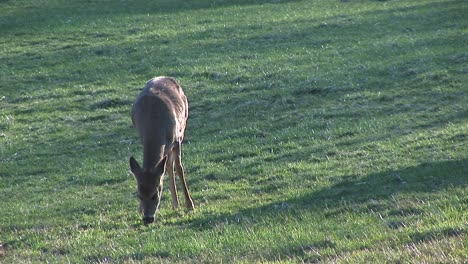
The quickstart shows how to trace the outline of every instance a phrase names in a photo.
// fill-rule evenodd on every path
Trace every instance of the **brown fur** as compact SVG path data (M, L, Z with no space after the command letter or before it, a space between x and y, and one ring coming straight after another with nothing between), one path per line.
M154 214L159 207L163 186L163 181L165 170L168 169L170 180L170 187L172 198L172 205L175 210L179 205L174 172L174 168L181 179L187 209L194 210L194 204L187 187L181 157L182 153L181 144L183 140L186 123L188 116L188 104L187 99L182 89L175 79L168 77L156 77L148 82L136 100L132 108L132 122L140 137L143 147L143 167L140 166L132 156L130 159L130 167L137 181L139 198L140 198L140 207L143 212L144 220L150 218L154 219Z

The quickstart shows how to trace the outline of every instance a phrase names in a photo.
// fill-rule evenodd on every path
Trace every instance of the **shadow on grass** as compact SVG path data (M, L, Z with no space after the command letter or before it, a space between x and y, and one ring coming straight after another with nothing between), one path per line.
M197 230L209 230L217 227L221 224L250 225L257 223L272 222L281 223L281 216L288 215L289 219L296 216L300 218L305 211L328 218L334 218L347 213L384 215L389 220L382 221L385 227L392 231L407 227L407 217L425 214L423 210L416 207L402 205L395 208L388 205L395 202L394 197L398 193L414 194L424 200L424 193L443 192L451 188L468 188L468 159L461 160L443 161L422 164L413 167L376 173L363 178L351 176L339 178L339 182L329 187L300 194L293 198L268 204L263 206L240 210L235 212L218 215L206 215L190 222L188 226ZM274 259L293 256L308 259L314 263L321 260L323 256L312 254L318 250L337 247L334 241L327 239L307 244L298 244L277 249L272 257ZM461 237L468 231L464 228L443 226L429 231L415 231L408 230L409 236L405 240L409 243L422 243L443 238L456 237Z
M272 203L264 206L244 209L234 213L214 216L208 215L190 223L193 228L200 229L210 229L220 222L226 221L236 223L235 219L245 217L255 219L270 218L285 212L293 214L302 210L315 211L328 217L338 214L350 209L342 206L345 204L353 204L365 212L382 209L368 202L374 200L391 200L393 195L400 193L423 193L438 192L453 187L468 187L468 159L461 160L432 162L419 164L420 165L399 170L387 171L370 175L363 178L352 176L343 177L335 184L329 187L298 195L297 197Z
M72 2L66 1L61 2L57 1L42 2L33 5L23 4L18 4L18 11L8 15L0 16L0 21L5 22L0 25L0 31L9 32L32 25L35 27L48 27L52 24L56 24L58 21L62 21L64 25L77 19L81 20L83 17L90 21L102 19L104 17L115 17L124 15L153 14L165 14L169 15L187 10L208 9L213 9L230 6L256 5L267 4L279 4L289 2L294 2L299 0L258 0L254 1L244 0L236 0L232 1L220 0L199 0L195 1L173 0L148 1L144 0L125 1L116 1L109 0L96 2L88 1L76 1ZM5 3L0 2L0 6L9 4L7 0ZM23 34L17 32L14 34Z
M39 64L43 61L57 61L66 66L66 73L50 73L49 80L42 80L40 75L32 74L29 82L40 82L55 86L57 81L76 82L83 83L83 76L87 76L85 82L102 81L104 74L114 73L116 65L109 63L114 58L128 58L130 52L133 59L127 61L121 66L130 72L152 77L154 68L169 67L174 71L163 73L177 77L187 77L204 82L208 80L230 84L239 83L247 87L248 93L232 95L231 100L251 98L253 89L266 90L269 85L285 84L289 86L296 97L306 94L312 95L325 89L311 85L306 82L290 84L290 74L283 72L271 72L261 80L254 79L239 72L224 74L211 71L193 73L194 69L180 71L180 64L187 65L187 60L192 66L213 65L220 58L229 54L229 59L239 59L240 64L251 63L252 58L285 50L305 49L310 50L323 49L323 46L331 46L338 52L351 53L362 52L362 48L349 50L364 37L362 31L373 42L385 38L395 42L389 46L379 45L369 48L366 53L376 55L364 65L354 62L330 70L335 79L343 79L343 72L358 76L371 76L380 83L367 83L363 80L351 80L373 90L385 88L394 88L393 83L398 82L405 86L420 82L412 76L427 71L421 58L414 60L409 56L404 60L393 58L419 52L421 46L434 45L444 47L460 43L457 35L448 40L439 36L427 37L420 31L435 28L453 28L453 22L444 18L461 16L460 7L461 1L453 1L448 3L431 3L408 8L402 8L358 14L366 18L356 22L353 16L337 16L324 19L311 18L304 21L295 21L270 23L263 26L240 24L215 28L208 28L199 32L182 32L173 36L163 36L163 41L159 43L161 36L148 34L147 40L115 45L91 45L87 43L83 44L81 39L73 39L80 42L73 46L67 45L58 51L9 55L7 66L15 67L31 64L31 55L42 57ZM42 4L32 11L23 11L26 19L22 19L20 14L13 16L19 21L29 21L38 16L38 26L43 22L44 18L55 19L62 16L77 15L84 20L91 20L104 16L119 18L120 13L146 13L190 9L220 7L231 5L250 5L268 3L282 3L290 1L239 1L159 1L152 3L141 1L107 1L72 8L74 4ZM304 71L310 70L307 65L324 66L310 60L311 55L295 56L290 65L304 65ZM389 24L398 28L393 35L368 30L379 24ZM415 34L422 43L400 43L396 41L401 35L411 31ZM184 48L177 50L177 55L174 60L174 49L181 40L187 40L197 44L188 49ZM147 55L142 52L153 46L160 50L149 50L153 55L150 61L151 65L145 65L142 61ZM10 24L2 30L14 31L15 26L21 27L21 23L13 19L3 18ZM106 37L106 33L84 32L91 43L97 38ZM85 61L93 57L99 57L107 63L91 65ZM257 31L255 35L240 37L237 32L243 33ZM372 66L382 60L387 62L384 67ZM433 58L449 60L438 54L431 54ZM432 19L424 22L428 25L421 26L422 17ZM201 54L209 54L207 61L200 59ZM226 90L218 89L221 95L230 94ZM344 87L336 87L330 90L342 91ZM342 85L327 81L325 85ZM85 63L77 69L74 65L82 62ZM399 19L399 24L393 25L395 19ZM283 62L271 62L272 66ZM459 64L466 61L461 54L462 58ZM334 64L343 64L339 59ZM45 40L39 45L48 44ZM405 28L406 24L413 28ZM394 100L393 96L386 99ZM151 9L147 5L154 5Z

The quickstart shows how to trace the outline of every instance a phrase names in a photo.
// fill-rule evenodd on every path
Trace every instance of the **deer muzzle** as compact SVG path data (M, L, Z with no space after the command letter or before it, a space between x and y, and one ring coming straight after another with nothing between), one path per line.
M143 216L143 224L146 225L150 224L154 222L155 218L154 216Z

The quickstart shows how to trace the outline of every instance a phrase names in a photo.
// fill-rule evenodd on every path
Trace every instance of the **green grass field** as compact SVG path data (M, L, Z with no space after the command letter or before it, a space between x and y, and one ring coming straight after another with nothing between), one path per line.
M468 35L467 2L463 0L192 0L104 0L100 1L80 0L0 0L0 263L466 263L468 256L467 236L468 222ZM137 210L136 183L128 168L128 156L142 160L142 148L130 120L130 105L149 78L166 74L177 78L188 95L191 109L184 147L184 159L188 183L197 207L194 213L172 210L167 187L155 225L143 226Z

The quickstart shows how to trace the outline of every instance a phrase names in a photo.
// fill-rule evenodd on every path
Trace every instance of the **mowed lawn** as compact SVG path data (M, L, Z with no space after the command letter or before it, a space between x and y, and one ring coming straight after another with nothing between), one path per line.
M0 263L467 263L468 197L468 3L463 0L194 0L105 0L101 1L81 0L2 0L0 4ZM128 158L132 155L142 161L142 148L130 120L131 105L146 81L158 75L173 76L179 80L189 99L190 111L183 156L189 186L197 208L193 213L172 209L167 188L155 224L144 226L137 211L136 182L128 169Z

